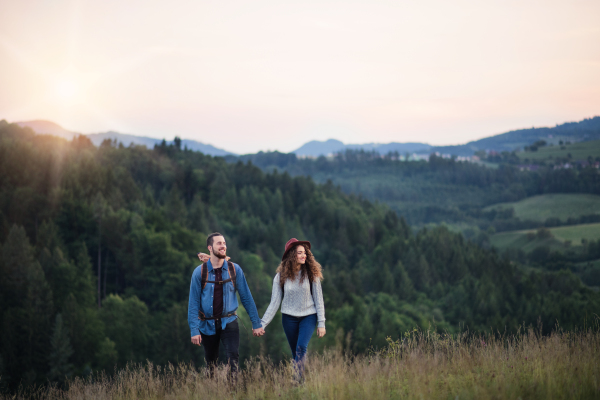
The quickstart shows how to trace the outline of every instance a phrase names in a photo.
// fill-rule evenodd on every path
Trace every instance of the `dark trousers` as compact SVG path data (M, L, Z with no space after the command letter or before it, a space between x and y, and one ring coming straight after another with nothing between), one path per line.
M239 359L239 330L238 319L228 324L223 331L221 328L221 321L215 321L216 329L216 335L206 335L201 333L202 343L205 353L205 360L210 370L211 378L214 374L214 369L217 364L219 353L219 346L221 341L225 348L231 374L234 379L237 374Z
M317 315L313 314L302 317L296 317L282 313L282 322L284 331L291 349L298 379L303 379L304 373L304 363L308 345L314 331L317 325Z

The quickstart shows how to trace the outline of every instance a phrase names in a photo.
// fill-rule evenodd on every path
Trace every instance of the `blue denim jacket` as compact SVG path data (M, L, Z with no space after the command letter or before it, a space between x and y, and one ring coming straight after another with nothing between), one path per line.
M198 318L200 310L208 317L213 317L213 307L214 283L207 283L203 291L201 285L201 265L194 270L192 276L190 290L188 310L188 321L192 337L200 334L211 335L216 335L215 324L215 320L202 321ZM260 328L262 325L258 315L257 309L243 272L239 265L233 264L236 269L236 287L240 297L241 301L251 320L253 329ZM239 307L233 284L232 282L226 282L223 288L223 315L235 311ZM207 263L208 273L208 281L215 281L215 275L210 259ZM226 325L236 319L236 315L221 319L222 329L225 329ZM228 263L224 261L222 276L223 280L229 279Z

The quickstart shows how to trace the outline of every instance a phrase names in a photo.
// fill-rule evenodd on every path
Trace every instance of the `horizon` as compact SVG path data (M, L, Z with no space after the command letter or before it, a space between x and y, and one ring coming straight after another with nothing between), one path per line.
M29 0L5 5L0 21L0 83L4 89L0 95L0 118L12 121L49 120L78 133L114 132L160 139L175 136L208 144L239 154L266 151L290 152L309 141L333 138L346 144L419 142L437 146L461 144L514 130L555 125L594 117L600 108L600 76L596 73L600 60L600 29L596 24L600 3L589 0L564 3L536 0L510 3L494 1L483 4L470 0L450 4L436 0L411 5L358 1L341 6L335 2L284 3L265 0L250 4L240 2L217 4L180 0L167 4L156 1L122 4L113 0L101 3L70 1L44 2Z
M339 141L345 146L387 145L391 143L408 144L415 143L428 145L432 147L455 146L465 145L472 141L442 145L437 145L429 143L425 141L419 142L374 142L352 143L333 137L327 138L309 140L301 144L296 148L290 151L282 151L278 149L259 149L253 152L239 153L234 152L225 147L214 146L214 144L205 142L192 138L182 137L175 134L171 139L164 136L152 136L140 134L121 132L114 130L109 130L101 132L78 132L68 129L54 121L38 119L33 120L8 122L10 123L23 124L38 122L54 124L59 128L75 134L87 135L98 135L110 133L114 133L126 136L131 136L143 138L148 138L156 140L164 140L169 143L178 137L182 140L187 140L196 141L202 144L216 147L217 149L226 151L236 156L240 156L250 154L255 154L261 152L270 152L293 153L305 145L312 142L320 142L324 143L330 141ZM504 132L493 134L482 138L476 139L474 141L524 129L532 129L550 128L569 123L577 123L587 119L592 119L600 116L599 114L576 121L564 121L553 126L537 126L511 129Z

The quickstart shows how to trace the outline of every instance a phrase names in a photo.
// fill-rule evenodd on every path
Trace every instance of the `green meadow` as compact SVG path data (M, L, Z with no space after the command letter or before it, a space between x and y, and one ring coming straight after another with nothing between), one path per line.
M576 218L589 215L600 214L600 196L591 194L545 194L527 198L517 202L501 203L486 207L484 211L514 208L514 216L522 220L530 220L543 222L549 218L557 218L564 222L570 218Z
M586 160L590 157L595 160L598 157L600 157L600 140L596 140L592 141L580 142L570 144L556 145L540 147L536 152L518 152L517 155L522 161L528 160L533 161L552 161L569 159L573 161L577 161Z
M551 233L551 237L538 237L536 229L503 232L495 234L490 237L491 244L501 250L512 248L520 249L526 252L531 251L540 246L547 246L552 250L560 251L573 246L582 246L582 239L589 240L597 240L600 236L600 223L593 223L551 228L547 229Z

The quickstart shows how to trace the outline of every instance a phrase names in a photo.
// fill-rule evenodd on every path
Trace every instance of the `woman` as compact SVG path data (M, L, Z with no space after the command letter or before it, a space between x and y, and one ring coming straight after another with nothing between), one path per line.
M273 282L272 296L270 304L261 320L263 329L271 322L281 303L283 328L290 346L299 380L303 379L305 358L309 341L316 327L318 337L322 338L326 334L323 296L320 282L323 277L320 264L315 260L310 250L312 245L307 241L299 241L294 237L286 243L284 253Z

